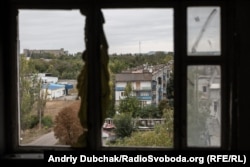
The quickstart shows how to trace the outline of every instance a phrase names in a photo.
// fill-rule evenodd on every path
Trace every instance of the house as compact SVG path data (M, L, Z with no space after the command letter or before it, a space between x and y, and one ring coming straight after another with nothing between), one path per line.
M64 48L60 48L62 49L55 49L53 50L49 49L51 50L47 49L38 50L34 49L33 50L31 49L24 49L23 52L26 57L31 57L32 54L51 54L56 56L67 55L68 55L68 51L65 51Z
M43 84L44 83L57 83L58 81L58 77L51 76L51 74L47 73L39 73L37 74L38 80L41 80Z
M161 64L153 67L152 74L152 103L156 105L158 105L160 101L167 98L167 84L170 77L170 75L172 72L172 66L168 64Z
M124 91L127 84L127 83L131 83L132 85L132 90L133 90L132 94L138 98L142 105L147 105L151 104L158 105L160 101L167 98L167 83L170 76L170 73L172 73L172 66L169 64L161 64L153 66L149 66L148 64L144 64L144 65L133 68L134 69L127 70L119 74L116 74L116 87L115 91L116 105L120 104L119 103L119 100L124 98Z
M50 83L48 84L43 84L42 88L41 93L44 97L45 94L47 94L47 99L50 100L58 98L66 95L65 85L59 84Z
M137 97L140 102L142 106L151 104L152 101L151 88L152 74L148 72L144 73L122 73L116 74L115 83L115 97L116 105L119 105L119 101L124 98L125 98L124 91L125 93L125 88L129 82L130 84L131 82L132 90L132 96L133 96Z

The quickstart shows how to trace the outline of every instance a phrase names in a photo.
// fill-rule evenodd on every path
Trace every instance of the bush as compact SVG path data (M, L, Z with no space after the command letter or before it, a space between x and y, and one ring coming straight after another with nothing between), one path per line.
M142 118L160 118L162 117L162 113L156 106L152 105L146 105L148 106L144 106L141 110L138 111L136 116Z
M140 146L159 147L173 147L173 141L171 136L170 138L167 132L164 124L162 125L157 125L153 131L136 131L131 134L131 137L126 137L121 140L118 139L115 143L110 143L112 142L107 143L108 145L113 146Z
M44 116L41 121L42 121L42 125L48 128L52 127L53 123L51 116Z
M78 117L78 113L80 106L80 100L75 102L69 106L62 109L58 114L55 119L55 125L54 129L55 137L58 138L61 144L72 145L76 144L79 137L83 132L83 128L80 123L80 121Z
M35 127L39 122L39 120L37 116L38 115L29 115L28 117L27 124L29 129L31 129Z
M121 113L123 114L117 115L114 117L114 124L116 128L115 129L115 133L118 138L122 138L130 136L133 130L132 118L130 114L126 113Z

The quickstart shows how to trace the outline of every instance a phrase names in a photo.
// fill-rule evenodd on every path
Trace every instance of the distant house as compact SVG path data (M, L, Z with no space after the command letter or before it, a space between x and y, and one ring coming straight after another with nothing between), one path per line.
M52 50L46 49L36 50L24 49L23 52L26 57L29 57L33 54L45 54L45 53L54 55L56 56L67 55L69 54L68 51L65 51L64 48L60 48L62 49L56 49Z
M166 99L167 95L167 83L171 73L172 73L172 61L171 63L152 66L150 66L147 64L142 65L129 70L123 71L122 73L116 74L115 83L115 95L116 105L119 105L119 101L125 97L124 94L125 88L127 84L127 83L131 83L132 87L132 95L136 97L140 101L142 106L149 105L151 104L158 105L161 100Z
M45 95L46 91L47 93L47 99L50 100L61 97L66 95L65 85L59 84L50 83L48 84L43 84L41 92L41 94Z
M151 88L152 74L148 72L146 73L124 73L116 74L116 79L115 96L116 104L118 105L120 100L125 98L124 94L125 88L129 82L130 84L131 82L132 90L132 95L136 97L140 101L142 106L146 105L151 104L152 99L151 92Z
M57 83L58 81L58 77L51 76L51 74L47 73L40 73L38 74L37 75L38 79L42 81L42 83Z
M158 105L160 101L167 98L167 84L170 77L170 75L172 72L172 66L163 64L159 65L154 66L152 74L152 103Z

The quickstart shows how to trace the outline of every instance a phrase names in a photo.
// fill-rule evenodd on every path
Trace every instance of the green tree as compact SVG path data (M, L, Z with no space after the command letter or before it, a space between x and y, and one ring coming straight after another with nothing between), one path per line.
M139 131L133 131L130 136L125 137L121 139L117 139L116 142L112 143L107 143L108 145L117 146L141 146L160 147L173 147L173 140L169 136L164 125L156 125L154 130L152 131L147 131L143 132Z
M32 113L31 113L33 106L34 102L33 85L31 75L34 70L34 69L31 68L30 63L23 54L20 56L20 60L19 67L20 65L19 72L19 80L20 86L19 84L20 92L20 115L21 129L24 130L31 127L32 121Z
M173 100L174 96L174 83L173 72L172 74L171 72L170 77L167 83L167 98Z
M154 105L148 105L143 107L138 111L136 117L145 118L161 118L162 116L162 112Z
M112 118L115 114L115 83L114 85L115 81L115 75L110 72L110 88L111 102L107 111L106 116L110 118Z
M158 109L159 109L162 114L163 112L163 110L169 107L169 104L167 99L164 99L160 101L158 105Z
M137 114L137 113L140 109L140 104L138 99L134 96L132 96L132 88L131 83L127 83L126 87L125 88L125 93L124 91L125 98L120 100L119 107L119 112L122 113L130 113L134 118Z
M122 114L115 115L113 122L114 122L115 127L116 127L114 131L115 131L116 136L119 138L129 137L131 134L133 130L133 124L131 115L128 113L120 113Z

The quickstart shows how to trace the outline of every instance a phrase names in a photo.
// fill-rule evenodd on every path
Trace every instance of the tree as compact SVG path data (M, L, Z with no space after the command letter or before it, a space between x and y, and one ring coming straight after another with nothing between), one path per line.
M136 117L145 118L161 118L162 116L162 112L154 105L148 105L143 107L139 110L140 111L135 114L137 114Z
M82 133L84 129L83 128L80 123L80 121L78 117L78 113L80 106L80 100L73 103L69 106L62 109L58 114L55 119L54 131L55 135L56 138L59 139L60 143L73 146L77 143L79 137Z
M152 146L165 147L173 147L173 139L169 137L169 136L166 130L165 125L156 125L154 130L152 131L147 131L143 132L139 131L133 131L130 136L125 137L120 139L117 139L116 142L112 143L107 143L108 145L117 146L147 146L154 147Z
M119 114L115 116L113 122L114 120L114 124L116 128L115 129L115 133L118 138L120 138L129 137L131 134L133 130L133 126L132 119L131 115L128 113L123 113Z
M39 129L41 129L42 123L42 119L44 115L44 111L46 106L48 91L48 87L47 86L49 85L45 85L45 87L42 86L42 82L43 81L39 80L37 85L36 88L36 94L37 110L37 115L39 119Z
M34 100L33 85L31 77L31 75L34 70L30 65L30 62L25 59L27 58L23 55L21 55L20 58L19 78L20 88L20 117L21 129L24 130L30 128L32 125L34 120L31 112L32 112L33 105L35 102Z
M164 99L160 101L158 105L158 109L161 110L159 111L163 113L163 110L167 108L169 108L169 104L167 99Z
M135 97L131 95L132 91L132 88L131 83L127 83L126 87L125 88L125 93L124 91L125 98L120 100L119 108L119 112L122 113L130 113L134 118L137 114L137 113L140 109L140 105L139 100Z
M170 77L167 83L167 98L172 100L174 97L174 83L173 72L172 74L171 72Z
M110 72L110 79L111 77L110 82L110 90L111 102L107 111L106 112L106 117L112 118L115 114L115 83L114 85L115 80L115 76Z

